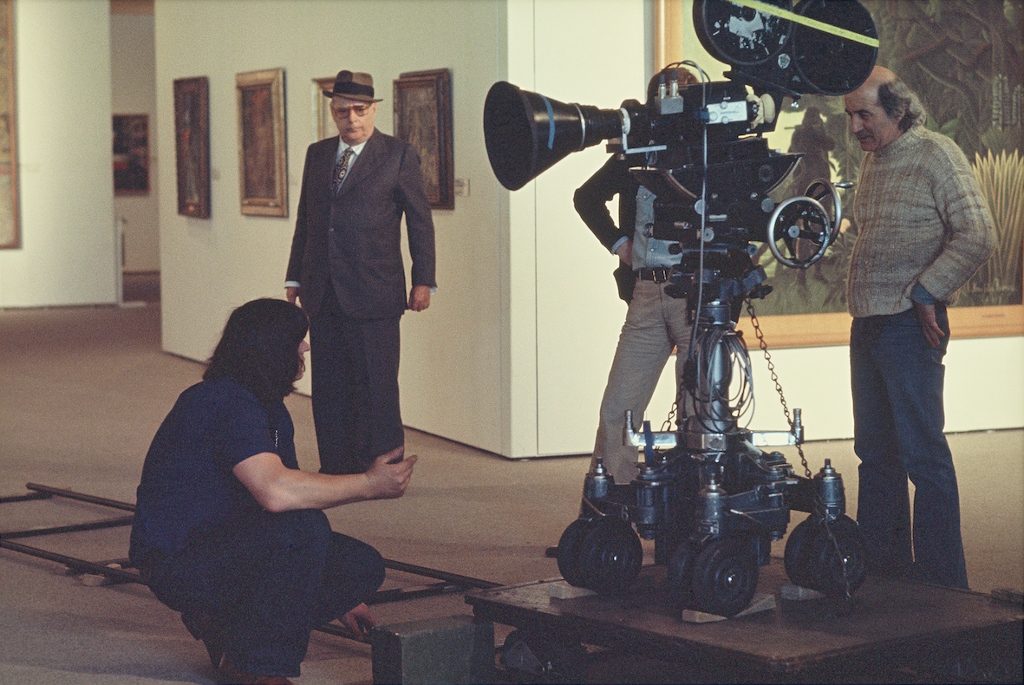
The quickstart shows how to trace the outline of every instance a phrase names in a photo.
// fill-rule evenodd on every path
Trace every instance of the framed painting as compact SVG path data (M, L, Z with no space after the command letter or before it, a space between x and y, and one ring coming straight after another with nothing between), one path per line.
M413 145L420 155L426 193L431 207L441 209L454 209L454 187L451 82L450 69L438 69L426 71L403 73L394 82L394 133L396 137Z
M113 115L113 167L114 189L116 196L133 195L145 195L149 193L149 161L148 116L143 114Z
M288 213L286 152L284 103L284 69L278 68L236 74L236 85L238 108L238 123L241 214L248 215L287 217Z
M175 80L173 84L174 98L177 196L178 214L194 218L209 218L211 214L210 159L209 138L209 86L206 76Z
M1019 107L1024 89L1024 25L1004 13L1002 3L946 0L938 4L923 0L860 0L870 13L879 32L880 45L877 62L892 68L918 94L928 114L927 126L953 139L965 154L993 214L996 245L993 255L961 289L955 306L950 309L950 323L956 338L1020 335L1024 332L1024 118ZM845 280L858 228L850 210L856 193L856 186L841 193L844 217L837 240L819 262L804 270L781 267L759 242L753 244L775 290L765 299L754 302L770 344L778 348L848 344L850 319L846 311ZM863 152L848 130L842 97L804 95L790 108L788 99L768 143L771 148L805 155L791 176L777 188L778 200L804 194L809 169L816 164L834 181L857 181ZM718 66L690 32L693 0L656 0L654 33L663 59L669 62L687 56L713 72ZM984 53L988 58L963 61L960 55ZM740 328L752 336L752 325L741 316Z
M0 0L0 249L13 249L21 247L18 181L16 109L15 86L15 51L13 25L13 0Z
M313 87L312 93L313 103L313 129L312 133L314 141L337 136L338 131L331 114L330 107L331 99L324 96L323 91L331 91L334 84L335 76L312 79Z

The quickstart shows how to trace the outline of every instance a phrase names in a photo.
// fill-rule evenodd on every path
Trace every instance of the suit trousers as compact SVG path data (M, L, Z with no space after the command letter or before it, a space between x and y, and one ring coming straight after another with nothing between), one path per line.
M145 577L153 593L165 604L182 613L183 620L196 637L221 644L230 663L242 671L262 675L299 676L311 629L343 615L372 596L384 581L384 561L374 548L353 538L332 532L324 512L317 510L300 510L281 513L256 512L251 516L193 538L182 552L146 564Z
M328 291L319 310L310 323L312 407L322 474L361 473L369 467L374 457L404 444L404 432L400 409L398 380L400 347L400 317L377 319L356 319L342 313L333 292Z
M637 474L638 448L622 445L626 410L632 410L634 423L639 424L650 401L673 349L677 348L675 371L677 394L690 343L691 327L688 322L686 300L673 298L665 294L663 284L640 280L635 283L632 297L621 332L601 404L593 460L600 456L616 483L629 483Z
M894 315L857 318L852 323L850 351L854 423L854 449L860 460L857 519L867 543L868 561L876 572L906 574L942 585L964 588L968 587L961 531L958 486L952 456L944 431L943 387L944 367L942 362L949 336L948 317L944 306L936 304L936 317L946 336L938 349L929 346L913 309ZM907 478L915 485L912 524Z

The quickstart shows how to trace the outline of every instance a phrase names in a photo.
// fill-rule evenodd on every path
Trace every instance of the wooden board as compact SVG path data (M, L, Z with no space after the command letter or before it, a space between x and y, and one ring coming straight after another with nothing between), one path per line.
M710 673L756 675L758 679L785 679L803 673L852 675L882 668L888 672L904 662L911 669L918 662L950 661L956 650L968 650L964 657L977 664L982 657L999 662L992 668L1005 670L1020 683L1020 651L1024 613L1019 606L996 603L988 595L888 579L868 579L850 604L826 598L792 601L778 597L775 609L719 622L696 624L682 622L678 613L671 610L663 589L664 567L645 567L631 592L614 598L590 594L576 596L564 589L565 581L558 579L473 592L465 597L476 617L573 641L647 655L664 661L694 662ZM788 581L780 561L775 559L761 570L758 591L777 594Z

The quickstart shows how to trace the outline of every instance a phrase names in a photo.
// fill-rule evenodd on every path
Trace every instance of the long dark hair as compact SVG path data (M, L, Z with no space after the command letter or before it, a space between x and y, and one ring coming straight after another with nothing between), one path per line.
M229 317L220 340L208 362L203 378L208 380L225 377L234 379L252 391L263 405L267 405L280 400L294 390L294 382L304 368L298 353L298 346L308 331L308 320L300 308L284 300L263 298L248 302L235 309Z

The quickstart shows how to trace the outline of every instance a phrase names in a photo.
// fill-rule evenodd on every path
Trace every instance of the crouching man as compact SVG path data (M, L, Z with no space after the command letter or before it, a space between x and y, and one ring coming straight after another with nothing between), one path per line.
M184 391L156 433L144 463L131 537L130 558L161 602L180 613L191 634L204 642L213 664L234 682L282 685L299 674L312 628L338 617L356 633L365 633L374 623L365 603L384 581L384 564L379 552L365 543L331 531L323 509L358 501L402 497L410 481L416 456L403 459L400 448L378 456L365 474L329 475L299 471L295 450L293 423L283 401L303 374L308 322L301 309L283 300L259 299L240 306L231 314L201 382Z

